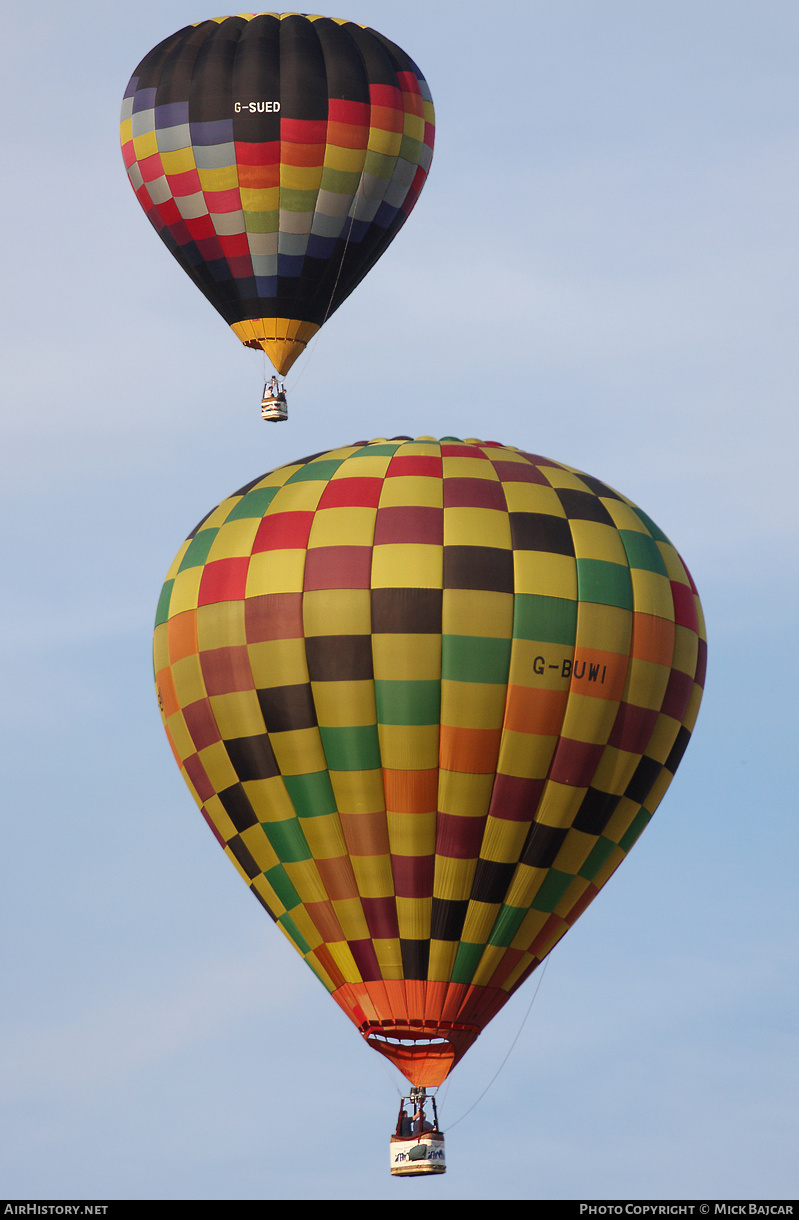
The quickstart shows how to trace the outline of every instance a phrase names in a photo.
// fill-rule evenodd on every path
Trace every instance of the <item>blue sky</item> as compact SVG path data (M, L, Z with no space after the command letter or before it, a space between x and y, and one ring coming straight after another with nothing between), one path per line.
M0 1184L8 1197L50 1199L780 1199L797 1195L797 804L793 780L797 715L797 412L799 296L799 8L790 0L499 0L491 6L445 0L358 0L334 14L375 26L417 59L437 103L437 147L429 180L415 212L387 254L289 375L291 421L275 429L260 422L261 358L243 348L158 242L129 188L118 147L119 102L134 66L165 35L216 12L174 0L115 6L88 0L77 10L48 0L5 15L2 349L3 415L2 786L0 1084ZM449 1168L445 1177L411 1185L388 1176L388 1142L402 1079L369 1049L247 892L203 825L166 745L152 686L150 635L160 585L180 542L207 510L241 484L293 458L360 438L399 434L476 436L520 446L588 471L631 497L667 532L690 566L706 610L709 644L707 691L694 738L658 814L629 859L534 980L505 1007L441 1091Z

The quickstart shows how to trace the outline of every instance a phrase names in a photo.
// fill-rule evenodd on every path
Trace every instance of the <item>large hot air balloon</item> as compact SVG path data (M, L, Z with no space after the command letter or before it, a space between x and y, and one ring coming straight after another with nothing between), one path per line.
M414 62L396 45L372 29L347 21L303 14L262 13L218 18L187 26L155 47L133 72L122 106L121 143L129 177L142 207L172 254L245 345L264 349L280 375L285 374L311 338L365 276L403 225L423 186L432 157L435 115L427 83Z
M566 465L492 442L422 437L357 443L297 461L256 479L214 508L180 548L163 587L154 634L155 676L164 723L183 776L217 840L278 926L373 1048L387 1056L417 1089L439 1085L492 1018L593 900L642 832L663 796L687 745L701 699L706 650L700 603L690 575L670 541L638 507L603 483Z

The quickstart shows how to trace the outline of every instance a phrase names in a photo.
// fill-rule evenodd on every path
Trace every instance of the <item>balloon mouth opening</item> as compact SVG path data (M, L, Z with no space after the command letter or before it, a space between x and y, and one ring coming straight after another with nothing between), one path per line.
M480 1030L471 1026L454 1026L444 1034L440 1029L428 1029L392 1024L388 1027L368 1024L361 1031L369 1045L389 1059L414 1087L435 1087L443 1083L449 1073L478 1034Z
M451 1043L447 1038L415 1033L391 1034L380 1033L372 1031L366 1035L368 1042L373 1043L381 1042L389 1046L409 1046L414 1047L421 1044L427 1047L451 1048Z
M456 1060L456 1051L449 1039L422 1034L405 1033L401 1035L370 1032L365 1035L368 1044L389 1059L414 1087L435 1087L442 1084Z

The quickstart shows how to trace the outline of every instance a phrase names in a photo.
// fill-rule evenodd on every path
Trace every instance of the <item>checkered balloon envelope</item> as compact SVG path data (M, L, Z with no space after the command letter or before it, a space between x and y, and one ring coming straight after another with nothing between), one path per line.
M280 375L286 374L314 334L352 292L394 239L414 206L428 174L433 152L435 118L429 87L419 68L401 48L373 29L348 21L298 13L259 13L216 18L188 26L160 42L137 66L126 89L121 112L121 145L128 176L142 208L172 255L246 346L264 349Z
M182 545L170 569L159 603L154 645L156 685L166 731L188 787L218 841L253 893L365 1038L418 1086L436 1086L592 901L634 844L664 796L689 740L701 700L706 651L701 605L689 572L665 534L632 502L597 479L557 462L494 442L420 437L356 443L285 465L253 481L215 507Z

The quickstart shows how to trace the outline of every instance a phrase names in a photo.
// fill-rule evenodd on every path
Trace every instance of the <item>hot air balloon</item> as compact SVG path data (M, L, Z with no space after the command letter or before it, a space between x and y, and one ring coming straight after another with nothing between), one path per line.
M668 787L690 737L701 699L706 651L701 606L689 572L663 532L628 498L572 467L495 442L419 437L356 443L291 463L249 483L213 509L181 546L163 586L154 638L155 678L165 728L186 783L219 843L280 929L368 1042L405 1075L417 1100L441 1083L486 1026L594 899L644 829Z
M300 14L261 13L218 18L185 27L153 48L134 71L122 105L121 144L129 178L143 209L171 253L246 346L264 349L279 374L284 376L315 333L363 279L402 227L425 182L433 152L434 114L428 85L416 65L398 46L370 28L343 20ZM274 378L266 419L282 419L279 384Z

